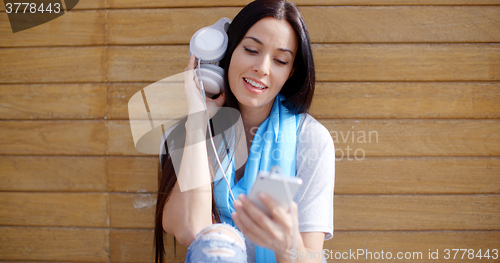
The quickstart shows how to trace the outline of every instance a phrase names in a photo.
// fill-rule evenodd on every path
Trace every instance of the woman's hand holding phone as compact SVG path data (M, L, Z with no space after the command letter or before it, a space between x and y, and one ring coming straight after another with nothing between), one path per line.
M274 251L277 259L282 259L286 261L290 260L290 251L293 245L293 237L295 231L296 243L296 247L303 247L303 241L298 228L298 207L296 203L292 201L290 209L286 210L277 202L267 194L261 192L258 197L266 206L271 213L271 217L268 216L251 202L249 198L242 194L238 198L234 203L235 211L232 216L233 220L239 229L251 240L256 244L270 249ZM292 224L294 219L296 223Z

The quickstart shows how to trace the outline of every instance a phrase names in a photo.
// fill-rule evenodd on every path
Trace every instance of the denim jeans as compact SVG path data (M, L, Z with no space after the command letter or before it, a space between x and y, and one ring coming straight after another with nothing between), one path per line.
M223 223L219 224L214 224L205 228L197 234L195 239L188 248L185 263L197 263L216 262L227 263L231 262L242 263L247 263L247 258L245 240L241 232L230 225ZM224 229L235 234L232 235L228 235L221 230ZM234 235L240 238L237 241L234 237Z

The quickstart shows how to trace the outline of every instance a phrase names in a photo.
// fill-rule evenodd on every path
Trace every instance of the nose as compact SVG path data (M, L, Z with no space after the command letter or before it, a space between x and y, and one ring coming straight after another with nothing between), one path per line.
M269 75L270 67L271 60L270 60L269 56L265 55L264 56L260 56L255 63L253 67L254 72L255 72L264 76L265 76Z

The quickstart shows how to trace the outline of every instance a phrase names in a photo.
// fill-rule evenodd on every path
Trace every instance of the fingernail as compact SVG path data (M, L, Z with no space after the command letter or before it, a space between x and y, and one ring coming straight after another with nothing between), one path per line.
M259 196L261 199L266 199L267 198L266 193L265 195L262 191L261 193L260 191Z
M240 198L243 202L246 198L244 194L239 194L238 197L239 200Z

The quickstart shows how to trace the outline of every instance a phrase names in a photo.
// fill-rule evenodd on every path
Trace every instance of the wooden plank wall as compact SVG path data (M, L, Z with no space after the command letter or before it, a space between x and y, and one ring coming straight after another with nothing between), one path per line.
M311 113L330 130L336 142L335 235L324 247L335 252L363 249L373 252L423 252L423 262L429 261L427 252L439 250L439 262L446 262L443 249L491 249L500 248L500 0L297 0L311 34L317 70L317 89ZM193 32L226 16L232 18L248 1L216 0L212 1L190 0L161 1L145 0L83 0L70 13L43 25L13 34L2 4L0 24L0 261L103 262L151 262L157 157L140 154L134 148L128 121L127 102L134 93L153 82L182 71L188 60L188 42ZM183 262L186 249L167 236L167 262ZM352 262L371 261L361 258ZM495 262L484 258L480 262Z

